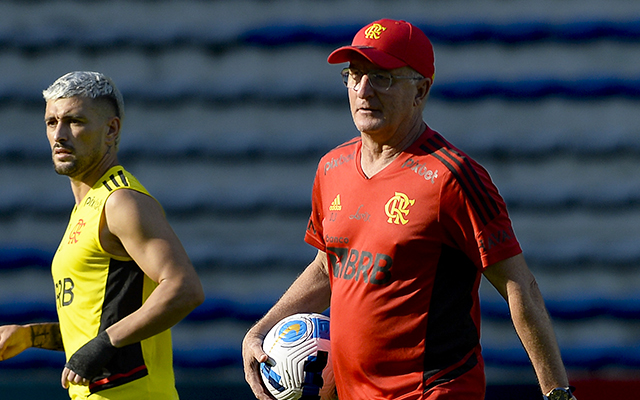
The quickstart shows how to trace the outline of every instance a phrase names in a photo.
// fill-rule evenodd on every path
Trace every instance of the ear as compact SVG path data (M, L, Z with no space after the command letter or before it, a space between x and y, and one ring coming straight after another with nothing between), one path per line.
M416 84L417 91L414 100L414 106L421 106L425 102L431 87L431 83L430 79L425 78Z
M117 143L117 139L120 133L121 127L121 121L119 117L113 115L108 122L108 129L106 137L106 141L108 145L113 145Z

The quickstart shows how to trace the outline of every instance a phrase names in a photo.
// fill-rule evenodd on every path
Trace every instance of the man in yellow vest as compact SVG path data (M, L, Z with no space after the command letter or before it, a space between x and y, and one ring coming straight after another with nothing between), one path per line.
M122 96L110 78L96 72L76 71L62 76L42 93L46 102L45 119L46 129L56 173L69 177L75 201L68 226L52 262L52 275L55 287L58 322L0 326L0 360L10 358L31 347L65 351L67 360L60 379L72 399L160 400L178 398L173 372L170 328L186 316L205 299L201 283L182 245L167 221L161 206L134 177L119 164L117 153L124 110Z

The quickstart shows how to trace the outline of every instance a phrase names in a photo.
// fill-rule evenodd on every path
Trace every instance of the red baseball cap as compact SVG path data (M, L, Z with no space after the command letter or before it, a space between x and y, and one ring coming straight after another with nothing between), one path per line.
M354 38L351 45L338 48L330 54L327 60L332 64L349 62L355 52L360 54L375 64L385 69L393 69L408 66L414 69L419 73L433 82L435 71L435 58L432 44L423 31L408 22L388 19L383 19L373 22L360 29Z

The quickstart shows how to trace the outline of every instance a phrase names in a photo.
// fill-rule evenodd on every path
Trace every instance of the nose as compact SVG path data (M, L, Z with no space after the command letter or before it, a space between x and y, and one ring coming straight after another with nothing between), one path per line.
M48 134L50 137L52 142L59 142L66 141L69 133L67 127L62 122L58 121L54 124L48 125Z
M363 75L359 83L354 87L354 91L356 92L359 97L364 98L371 96L373 93L373 88L370 81L369 76L365 74L366 75Z

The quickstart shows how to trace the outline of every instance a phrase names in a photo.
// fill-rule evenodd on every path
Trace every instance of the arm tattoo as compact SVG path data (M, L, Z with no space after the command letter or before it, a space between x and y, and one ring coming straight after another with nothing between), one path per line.
M46 323L44 324L40 324L30 325L31 333L32 347L53 350L64 350L59 325L56 323Z

